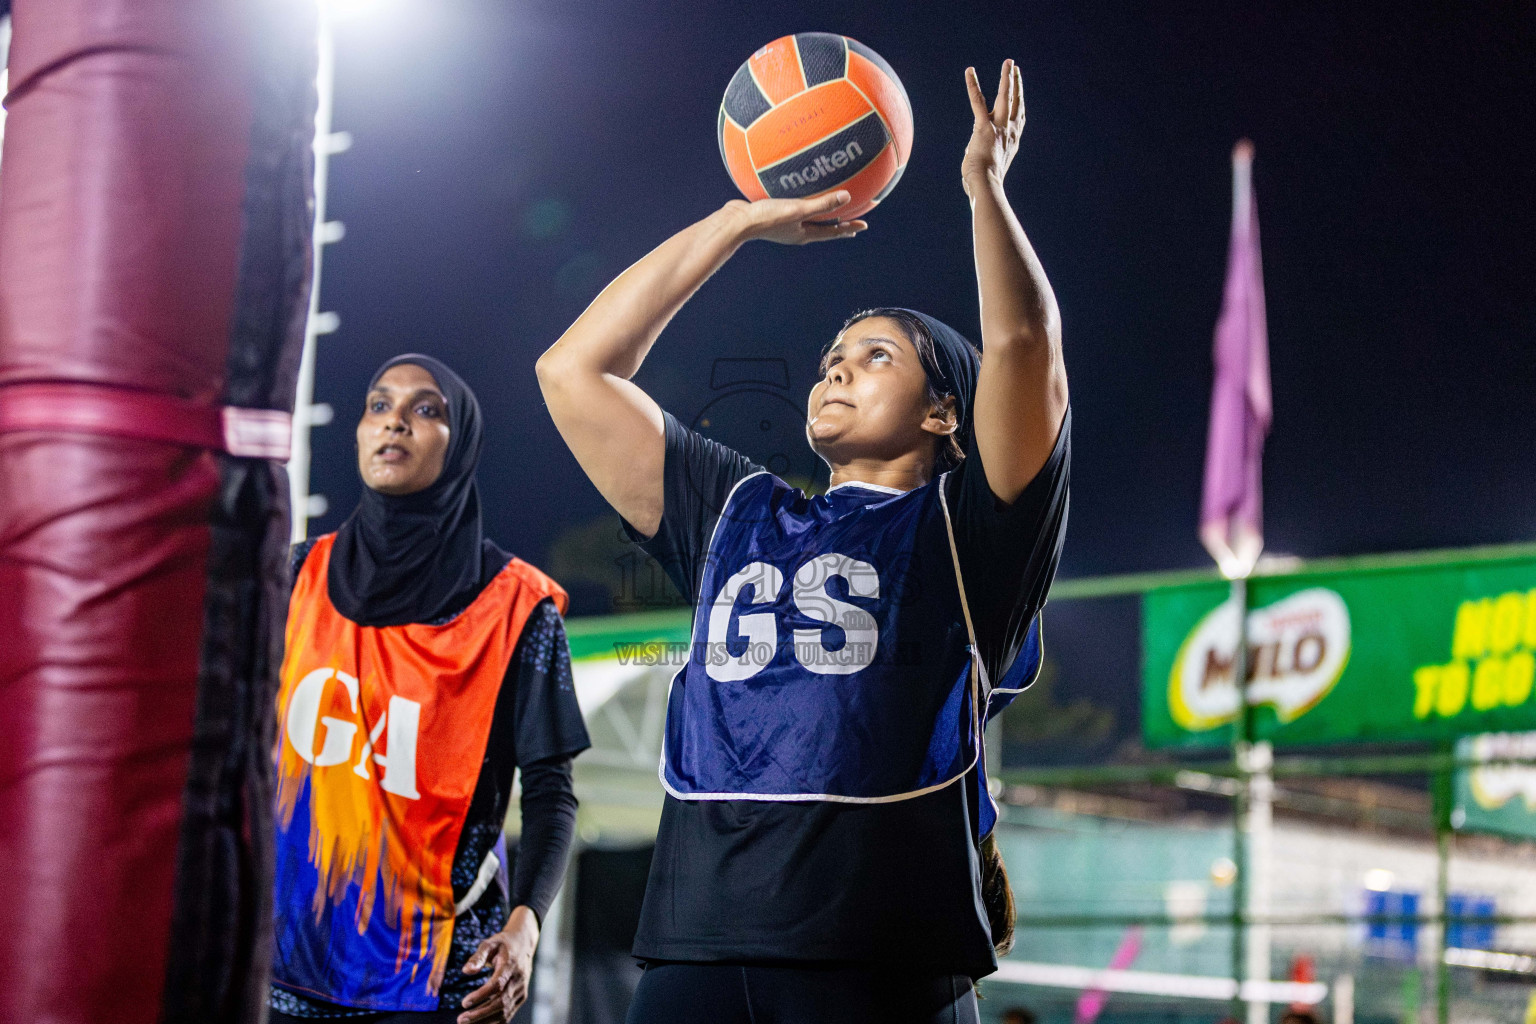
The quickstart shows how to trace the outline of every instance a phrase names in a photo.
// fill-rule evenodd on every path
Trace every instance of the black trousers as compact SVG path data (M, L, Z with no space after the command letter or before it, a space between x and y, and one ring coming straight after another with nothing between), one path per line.
M960 975L934 975L895 968L845 964L777 966L694 963L668 963L647 965L627 1015L627 1024L979 1024L978 1009L970 978Z

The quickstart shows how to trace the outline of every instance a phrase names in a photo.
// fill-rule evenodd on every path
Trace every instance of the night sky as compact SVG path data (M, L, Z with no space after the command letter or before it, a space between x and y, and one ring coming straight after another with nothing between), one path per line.
M489 433L480 476L488 535L539 565L613 534L606 506L581 474L543 410L532 364L610 278L670 234L735 196L715 146L715 116L726 81L754 48L796 30L843 32L877 49L901 75L914 109L917 141L904 179L858 240L797 249L752 243L715 277L663 335L638 381L685 422L758 415L752 398L734 412L718 387L722 359L778 359L789 371L788 401L802 407L820 349L850 312L872 305L913 305L978 335L967 209L957 170L971 122L961 72L975 63L990 94L1005 56L1021 63L1029 120L1008 190L1060 299L1075 423L1072 514L1061 572L1064 577L1209 565L1195 535L1210 385L1210 336L1220 303L1230 214L1230 148L1240 136L1254 139L1276 416L1264 466L1269 550L1311 556L1530 540L1536 536L1531 410L1536 393L1532 96L1536 96L1536 18L1525 5L1244 4L528 2L382 0L374 14L339 27L336 126L355 135L354 149L333 160L329 208L348 233L326 252L321 307L341 313L342 330L320 342L317 397L337 407L337 423L316 430L314 487L332 502L311 533L334 528L357 498L351 427L372 369L397 351L424 350L457 367L481 397ZM1134 674L1134 606L1053 608L1064 686L1123 705ZM803 462L790 414L747 455ZM610 611L610 596L577 579L575 613ZM1114 657L1092 659L1097 634L1116 636Z

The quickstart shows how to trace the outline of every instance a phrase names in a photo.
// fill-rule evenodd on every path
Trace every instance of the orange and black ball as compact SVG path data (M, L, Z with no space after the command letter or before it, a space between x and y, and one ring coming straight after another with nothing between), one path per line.
M737 71L727 87L717 122L721 155L735 184L747 198L810 198L839 188L851 192L851 203L837 214L844 219L860 216L891 194L909 159L913 137L911 105L901 82L887 62L867 46L845 36L828 33L801 33L776 39L753 54Z

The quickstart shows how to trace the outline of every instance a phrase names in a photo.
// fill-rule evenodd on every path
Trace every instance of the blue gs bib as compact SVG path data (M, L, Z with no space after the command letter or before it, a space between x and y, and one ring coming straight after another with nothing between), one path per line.
M665 789L679 799L882 802L912 798L949 784L978 763L981 747L981 717L991 691L975 650L941 478L907 493L860 483L841 485L813 498L764 471L737 482L717 521L701 580L689 660L672 682L660 774Z

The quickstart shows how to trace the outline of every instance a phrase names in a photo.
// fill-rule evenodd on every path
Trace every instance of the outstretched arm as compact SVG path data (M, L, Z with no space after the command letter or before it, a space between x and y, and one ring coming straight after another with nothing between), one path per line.
M660 525L663 507L664 434L661 408L631 380L664 327L699 287L747 240L762 238L791 245L852 236L865 228L863 220L823 225L808 222L832 216L849 198L845 191L807 200L735 201L670 238L612 281L536 364L537 378L555 425L598 491L636 530L650 537Z
M1013 61L1005 61L995 103L988 109L974 68L967 68L966 79L975 122L962 165L962 183L971 201L975 259L979 289L983 347L974 414L976 442L990 488L998 498L1011 504L1043 467L1055 445L1068 402L1058 305L1044 271L1008 202L1003 183L1025 121L1021 76Z

